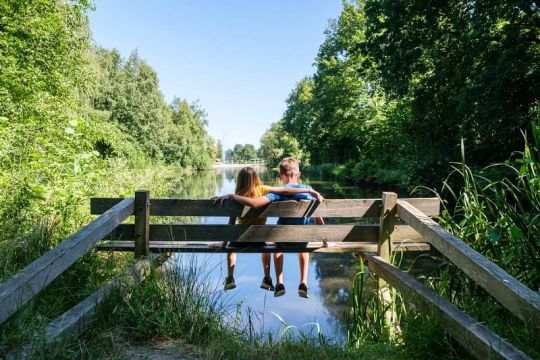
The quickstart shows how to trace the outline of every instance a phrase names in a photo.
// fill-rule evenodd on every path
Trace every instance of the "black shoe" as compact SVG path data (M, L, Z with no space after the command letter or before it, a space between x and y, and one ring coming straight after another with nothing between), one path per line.
M283 284L276 284L274 295L274 297L276 297L283 296L285 293L285 288Z
M309 298L308 289L306 284L305 283L301 283L299 286L298 291L298 295L301 297L305 298Z
M230 290L236 288L236 286L235 281L233 276L227 276L225 280L224 289L225 291Z
M275 291L275 288L273 284L272 285L272 281L271 277L264 277L260 286L260 288L270 291Z

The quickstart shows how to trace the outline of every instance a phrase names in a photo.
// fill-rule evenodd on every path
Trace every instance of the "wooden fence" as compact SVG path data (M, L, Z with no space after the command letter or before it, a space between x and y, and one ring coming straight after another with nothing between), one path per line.
M76 334L82 331L95 306L104 299L110 290L126 278L142 280L150 262L157 262L156 257L146 258L153 253L174 251L197 252L228 252L230 248L213 249L207 246L209 242L217 241L238 242L310 242L306 251L325 252L350 252L361 253L371 271L378 275L383 301L389 301L390 286L398 290L410 301L440 317L444 329L476 357L523 359L528 358L525 354L417 281L391 264L392 251L424 251L434 247L456 265L534 331L540 331L540 295L529 289L462 241L440 227L431 217L439 214L439 200L435 198L421 198L399 199L395 193L383 193L382 199L330 199L323 202L278 202L261 209L250 209L228 200L222 207L213 204L211 200L151 199L148 191L137 191L134 198L120 199L91 199L91 213L100 216L94 221L35 261L9 280L0 285L0 324L6 320L107 235L110 239L97 245L101 250L132 251L139 260L133 268L54 321L45 331L51 342L67 334ZM151 224L151 216L289 217L320 216L326 218L345 218L353 221L363 217L362 223L308 226L280 225ZM271 244L246 250L252 252L266 252L281 251ZM131 214L136 216L133 224L122 224ZM333 247L323 247L323 242L335 243ZM391 313L387 321L393 321Z

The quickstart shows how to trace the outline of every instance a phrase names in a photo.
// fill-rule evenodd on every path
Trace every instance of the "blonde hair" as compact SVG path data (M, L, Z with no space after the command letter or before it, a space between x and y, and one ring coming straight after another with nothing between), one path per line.
M243 167L240 171L237 177L236 187L235 194L252 198L255 196L255 188L261 185L261 181L254 168L252 167Z
M286 174L290 176L300 175L298 174L300 173L299 166L299 161L292 157L287 157L282 160L279 164L280 174Z

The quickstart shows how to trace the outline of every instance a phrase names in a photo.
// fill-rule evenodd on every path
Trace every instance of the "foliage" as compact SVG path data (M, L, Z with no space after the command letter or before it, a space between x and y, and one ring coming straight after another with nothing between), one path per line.
M186 100L174 98L171 104L167 105L160 91L157 75L151 67L134 52L125 62L117 51L95 48L94 55L100 82L96 92L91 100L93 106L100 114L119 126L125 133L132 137L135 144L146 156L172 164L200 169L208 167L214 159L216 150L213 139L206 133L207 120L205 110L197 103L189 104ZM106 146L107 153L113 152L115 145L107 141Z
M417 184L433 185L443 181L448 162L459 160L459 142L464 138L473 166L484 166L495 161L502 161L509 153L524 143L518 132L527 128L534 116L534 107L540 99L537 85L540 75L540 53L537 40L540 9L531 1L483 2L452 1L448 2L392 2L381 0L345 0L339 18L330 24L315 60L316 72L299 82L288 97L286 110L279 123L285 133L298 141L300 148L312 163L344 165L346 180L352 182L371 181L409 186ZM273 151L271 145L264 154L271 160Z
M254 145L250 144L240 145L242 144L235 144L235 146L226 153L227 160L235 162L246 162L257 158L258 156L257 150L255 149Z
M91 5L86 1L24 1L0 0L0 228L0 281L5 280L90 221L88 202L89 196L107 196L132 195L135 188L147 188L159 195L169 195L171 186L178 184L185 174L176 169L162 167L164 163L178 164L184 167L205 168L214 158L214 143L206 132L206 115L199 105L176 99L173 105L166 105L159 90L156 72L135 53L125 62L117 52L93 47L86 14ZM124 263L90 252L0 327L0 352L33 337L37 329L75 304L109 278ZM200 186L209 185L198 195L211 196L216 185L201 182ZM169 147L173 142L184 146L178 149Z
M497 263L516 278L533 289L540 289L540 121L540 117L533 127L533 143L525 142L524 151L513 160L491 166L477 173L472 170L464 162L454 165L454 170L449 177L457 177L460 181L454 181L450 187L450 178L446 181L440 195L449 199L451 205L444 209L442 223L457 236L465 240L480 252ZM501 179L490 179L489 174L496 170L495 174L504 174ZM461 183L461 189L456 185Z
M365 0L365 10L368 21L366 31L367 41L365 45L370 56L378 61L377 72L388 95L394 98L410 102L413 125L410 129L410 135L415 139L426 141L425 134L429 134L432 151L436 151L444 162L459 157L459 140L464 137L473 164L479 165L502 160L509 153L523 144L518 130L527 128L532 118L530 110L539 99L537 84L540 77L540 53L538 44L540 8L532 1L489 1L475 2L461 1L435 2L413 1L396 3L379 0Z
M261 157L265 159L269 167L275 167L284 157L293 157L305 163L309 163L309 159L301 149L298 141L289 134L284 131L281 123L279 122L273 124L263 135L261 139L261 146L259 150Z

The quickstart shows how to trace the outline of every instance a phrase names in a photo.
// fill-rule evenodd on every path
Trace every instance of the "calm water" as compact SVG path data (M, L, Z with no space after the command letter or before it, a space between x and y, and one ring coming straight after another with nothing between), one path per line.
M299 281L299 266L297 254L284 254L284 283L287 292L283 297L274 298L272 293L259 288L263 275L260 254L246 254L238 253L235 274L237 288L223 294L230 304L239 304L231 307L231 319L238 321L238 312L242 315L242 322L245 327L251 326L255 331L278 335L289 325L287 332L310 334L315 335L319 332L340 342L344 336L344 312L351 285L351 280L356 271L357 263L350 254L311 254L309 266L308 282L310 299L300 298L297 293ZM212 196L233 193L235 188L235 181L239 168L222 168L195 174L178 182L177 188L171 195L172 197L193 198L208 198ZM177 257L196 256L196 262L207 270L207 286L216 291L223 292L223 280L227 274L225 254L182 254ZM306 179L302 182L310 184L328 198L359 198L380 197L380 193L375 194L355 187L344 187L332 182L322 181L312 178ZM259 170L263 183L271 185L280 185L273 172L263 169ZM228 218L222 217L208 217L197 220L201 223L216 224L227 224ZM278 218L268 218L267 224L275 224ZM275 281L274 269L272 261L272 276ZM252 322L248 325L248 318Z

